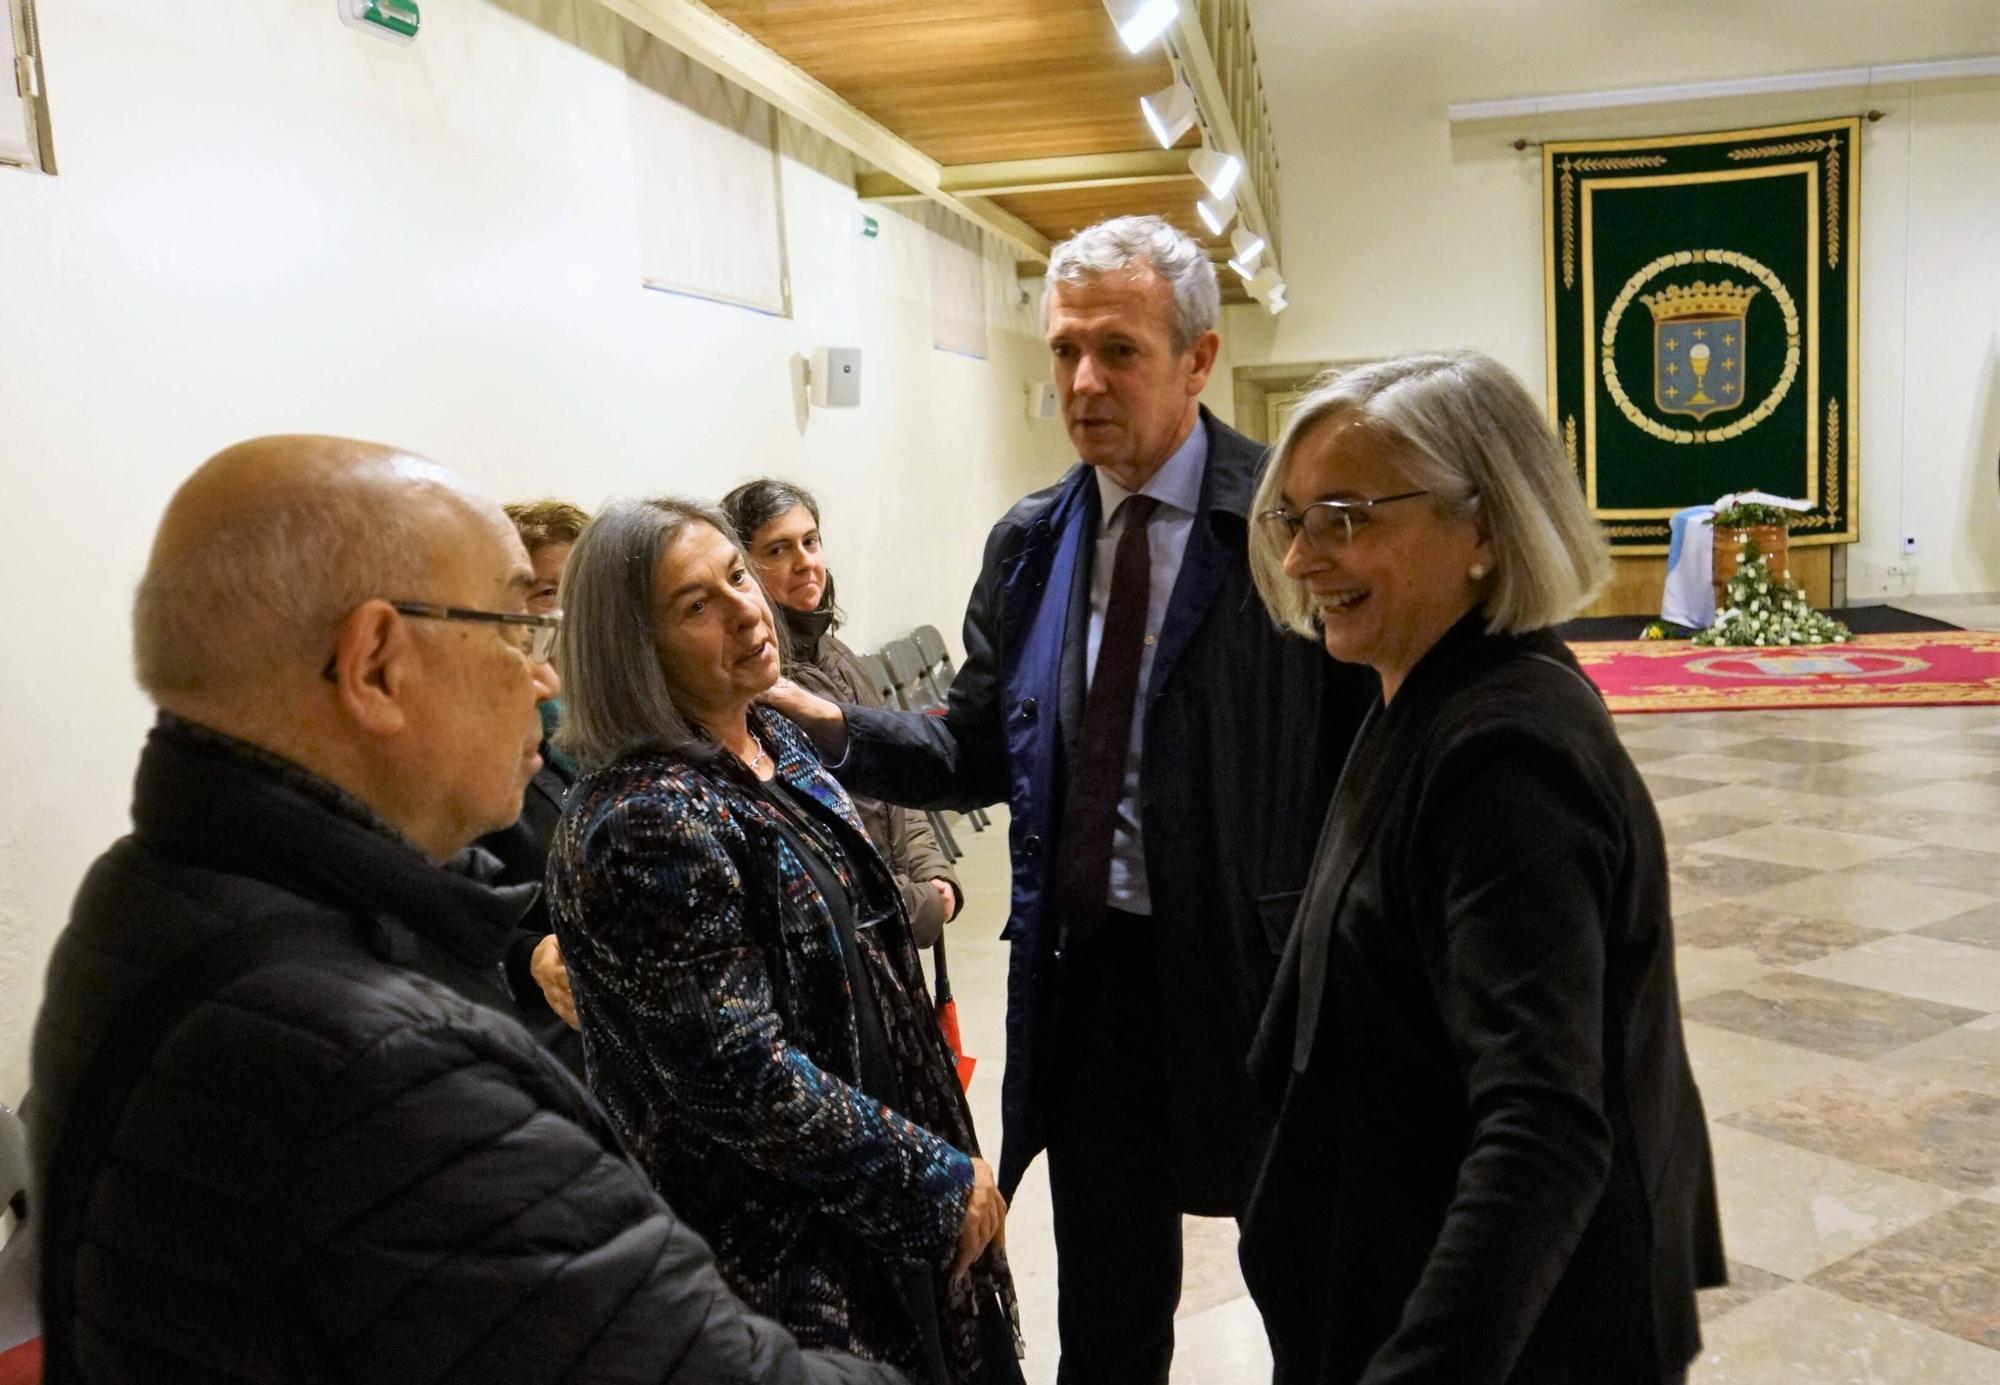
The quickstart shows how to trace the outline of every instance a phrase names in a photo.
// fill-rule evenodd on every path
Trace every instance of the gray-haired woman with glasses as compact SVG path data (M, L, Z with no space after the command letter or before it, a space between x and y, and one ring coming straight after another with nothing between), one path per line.
M1608 554L1563 453L1525 389L1494 361L1469 353L1392 360L1330 379L1302 401L1253 502L1252 568L1272 615L1340 660L1373 668L1382 690L1343 773L1251 1064L1280 1116L1245 1224L1240 1259L1272 1340L1280 1384L1571 1385L1679 1381L1700 1345L1693 1290L1723 1280L1723 1262L1704 1116L1685 1053L1676 994L1665 848L1651 801L1595 691L1549 627L1574 612L1608 574Z

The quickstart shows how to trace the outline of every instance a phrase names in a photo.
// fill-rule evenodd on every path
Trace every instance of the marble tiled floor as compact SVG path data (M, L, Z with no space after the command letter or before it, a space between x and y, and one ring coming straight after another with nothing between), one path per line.
M1685 1030L1711 1122L1733 1286L1703 1295L1706 1347L1690 1378L1698 1385L1992 1385L2000 1380L2000 707L1701 714L1620 718L1621 734L1651 784L1670 844ZM982 1059L971 1095L981 1131L997 1143L1005 946L996 940L1007 888L1003 819L984 835L960 827L969 910L951 929L953 972L970 1049ZM1269 1366L1258 1317L1235 1272L1233 1223L1191 1220L1174 1382L1221 1385L1268 1380ZM1053 1380L1055 1287L1044 1168L1038 1164L1015 1202L1009 1236L1031 1349L1027 1377L1035 1385Z

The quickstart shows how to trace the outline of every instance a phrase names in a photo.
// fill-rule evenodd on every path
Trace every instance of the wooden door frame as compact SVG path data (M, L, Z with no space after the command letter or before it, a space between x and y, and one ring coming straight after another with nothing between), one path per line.
M1315 361L1298 363L1237 366L1232 373L1236 431L1269 445L1277 442L1268 425L1268 408L1272 396L1298 392L1331 369L1360 363L1356 361Z

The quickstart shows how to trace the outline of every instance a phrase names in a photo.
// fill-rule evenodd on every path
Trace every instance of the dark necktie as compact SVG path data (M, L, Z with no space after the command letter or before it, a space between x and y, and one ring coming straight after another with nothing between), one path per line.
M1132 495L1123 502L1124 524L1115 552L1111 585L1095 664L1087 695L1065 804L1055 894L1065 941L1085 936L1103 917L1118 807L1121 798L1146 634L1152 567L1146 526L1157 501L1147 495Z

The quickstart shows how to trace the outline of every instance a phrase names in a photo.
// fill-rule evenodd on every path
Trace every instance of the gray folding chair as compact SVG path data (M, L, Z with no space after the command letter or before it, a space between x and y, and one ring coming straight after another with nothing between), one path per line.
M857 655L857 661L870 687L885 706L902 707L894 682L882 657L874 654Z
M941 702L948 692L955 673L955 669L941 634L934 626L924 625L913 630L910 637L923 663L926 675Z
M38 1223L30 1218L27 1200L28 1164L26 1132L19 1118L6 1105L0 1103L0 1217L11 1211L18 1223L12 1233L0 1247L0 1354L40 1336Z
M890 641L881 649L881 655L904 706L911 710L926 711L942 709L943 701L925 675L925 664L914 642L909 637Z
M923 663L914 643L908 639L892 640L882 648L880 657L891 682L896 701L907 710L924 712L941 711L944 703L926 683L923 674ZM948 860L954 861L962 855L943 813L929 810L927 816Z
M13 1210L18 1216L24 1211L29 1171L26 1130L20 1118L4 1103L0 1103L0 1210Z
M941 707L945 705L955 669L941 635L935 626L925 625L913 630L908 642L915 650L918 666L917 676L934 704ZM984 831L990 824L990 818L983 809L973 809L965 815L976 831Z
M882 656L871 654L862 654L855 657L869 686L885 706L907 710L909 706ZM926 813L948 863L955 862L961 853L938 813Z

